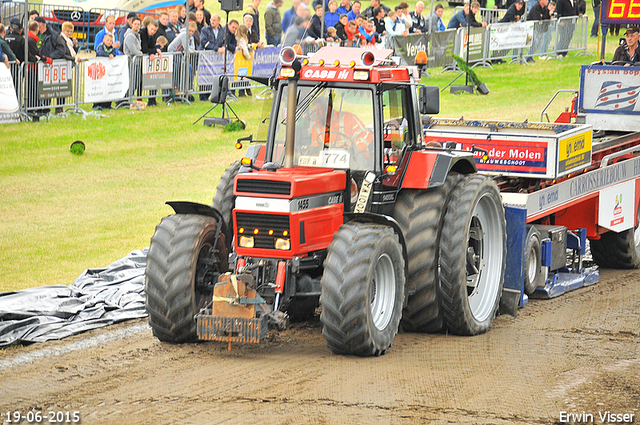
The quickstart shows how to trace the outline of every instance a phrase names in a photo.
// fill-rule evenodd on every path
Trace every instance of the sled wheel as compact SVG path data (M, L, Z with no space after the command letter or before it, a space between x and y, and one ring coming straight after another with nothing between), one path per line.
M524 259L525 270L524 271L524 290L527 295L532 295L538 286L542 286L542 282L543 277L542 270L542 263L541 240L540 233L534 226L530 226L527 236Z
M640 268L640 206L637 212L635 227L618 233L612 231L602 234L599 240L590 240L591 253L594 261L600 266L606 268L629 269L635 269Z

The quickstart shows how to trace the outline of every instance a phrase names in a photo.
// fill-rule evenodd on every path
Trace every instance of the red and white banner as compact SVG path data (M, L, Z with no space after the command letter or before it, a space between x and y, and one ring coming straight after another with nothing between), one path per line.
M111 59L104 57L100 57L92 58L83 63L84 67L84 102L99 102L116 101L124 98L129 87L129 68L128 57L123 55Z
M19 106L13 81L10 71L4 64L0 63L0 124L18 122L20 122Z

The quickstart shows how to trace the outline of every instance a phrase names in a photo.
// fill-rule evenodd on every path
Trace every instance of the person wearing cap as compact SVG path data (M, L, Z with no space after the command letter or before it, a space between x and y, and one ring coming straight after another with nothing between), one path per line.
M11 25L9 34L7 34L5 39L9 45L10 49L15 52L16 58L19 63L24 62L25 43L25 39L23 33L23 28L21 23L19 19L14 17L10 21L10 25Z
M500 23L512 23L519 22L524 14L525 13L524 2L523 0L518 0L512 4L507 10L503 18L498 21Z
M620 44L616 49L611 63L620 62L626 62L623 66L640 65L640 50L639 45L640 33L638 27L629 27L626 31L625 38L620 40Z
M124 40L126 32L132 27L133 20L137 17L137 13L135 12L129 12L127 16L127 21L125 25L119 30L117 36L117 40L121 41L121 43L124 43ZM123 45L121 50L125 49Z

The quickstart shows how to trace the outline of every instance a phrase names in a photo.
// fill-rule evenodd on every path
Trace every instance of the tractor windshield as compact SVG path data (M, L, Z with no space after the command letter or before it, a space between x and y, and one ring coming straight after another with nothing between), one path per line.
M372 91L368 89L353 89L329 87L322 83L315 86L298 86L295 133L294 165L346 169L372 170L374 166L374 153L373 144L374 136ZM273 162L282 165L284 160L284 149L286 134L288 85L281 92L281 98L276 125L273 156Z

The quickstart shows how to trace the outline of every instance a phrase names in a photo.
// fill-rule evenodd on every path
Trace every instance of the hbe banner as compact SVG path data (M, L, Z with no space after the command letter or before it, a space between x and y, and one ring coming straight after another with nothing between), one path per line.
M38 64L38 91L39 99L64 98L72 95L72 62L63 60L54 60L51 66L40 62Z

